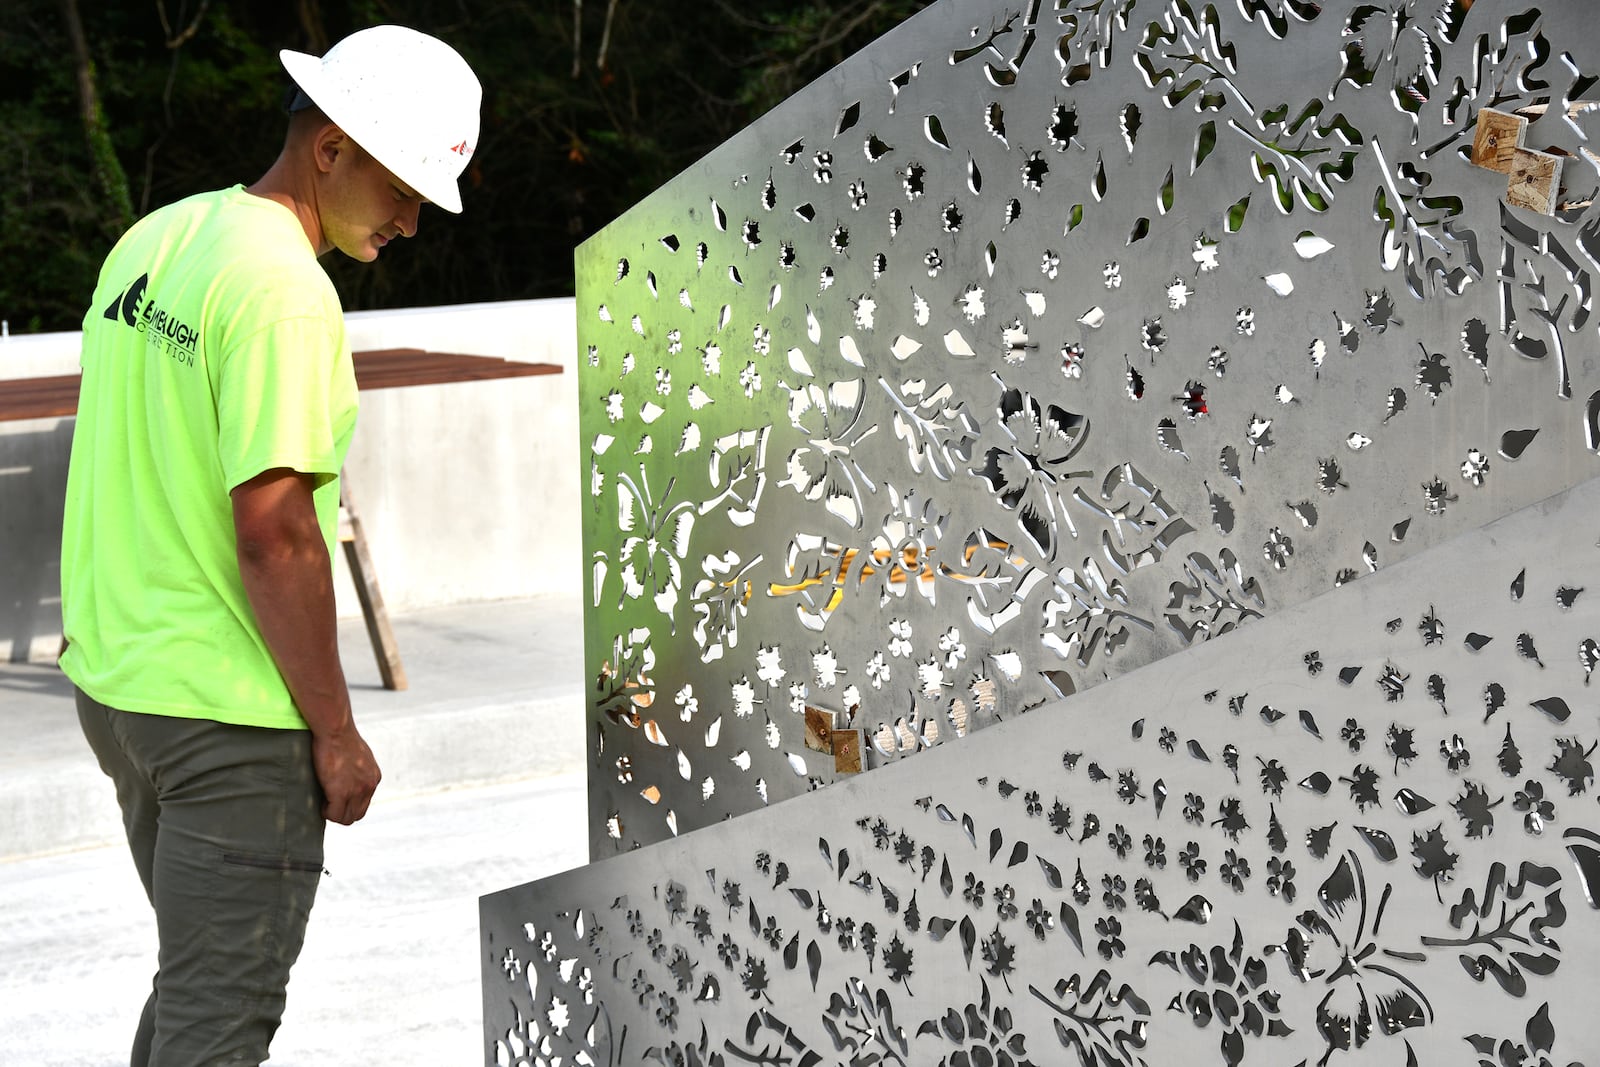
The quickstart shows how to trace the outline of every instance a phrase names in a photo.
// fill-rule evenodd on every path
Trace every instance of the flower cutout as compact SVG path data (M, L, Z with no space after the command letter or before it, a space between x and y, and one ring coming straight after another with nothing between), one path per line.
M1125 909L1126 905L1125 895L1127 888L1125 879L1120 875L1104 874L1102 878L1102 901L1108 911L1120 911Z
M1546 824L1555 820L1556 810L1553 801L1546 799L1542 783L1529 778L1523 789L1515 792L1513 799L1513 807L1518 811L1525 813L1524 824L1527 833L1534 836L1541 836Z
M1342 728L1340 735L1342 740L1348 745L1351 752L1358 754L1366 737L1365 731L1354 718L1347 718L1346 722Z
M1122 929L1122 924L1116 916L1106 916L1096 920L1095 929L1100 938L1097 945L1097 949L1102 959L1109 960L1122 957L1126 947L1120 936Z
M891 655L898 657L909 657L912 651L910 639L912 635L912 627L909 621L902 619L891 619L889 626L891 637L889 648Z
M1418 959L1415 955L1384 948L1376 941L1392 886L1379 893L1374 910L1360 861L1355 851L1346 851L1333 871L1316 891L1317 909L1301 913L1282 944L1269 946L1268 951L1282 954L1294 978L1327 991L1316 1008L1316 1028L1326 1042L1328 1052L1361 1050L1371 1039L1374 1020L1382 1034L1391 1036L1429 1023L1433 1015L1427 996L1394 965Z
M951 626L939 639L938 645L939 649L944 655L946 669L955 669L966 656L966 647L962 640L959 629Z
M1004 884L995 888L992 895L994 900L998 917L1002 920L1009 920L1016 917L1018 910L1015 900L1015 889L1009 884Z
M890 680L891 674L890 669L885 662L883 653L879 651L874 653L867 663L865 669L868 678L874 688L879 689Z
M1286 903L1292 903L1296 895L1296 888L1293 880L1296 872L1292 862L1273 855L1268 861L1267 870L1266 887L1269 893L1275 896L1281 896Z
M1247 859L1237 854L1235 850L1231 848L1226 851L1223 863L1219 864L1218 873L1222 881L1237 893L1243 893L1245 882L1251 877L1251 870Z
M1047 933L1054 928L1055 919L1053 914L1040 898L1034 898L1024 915L1026 924L1039 941L1045 940Z

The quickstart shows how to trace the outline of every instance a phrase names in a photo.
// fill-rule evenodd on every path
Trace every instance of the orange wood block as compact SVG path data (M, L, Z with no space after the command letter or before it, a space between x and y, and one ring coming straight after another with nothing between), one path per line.
M1506 173L1511 171L1515 152L1522 147L1528 123L1525 117L1488 108L1479 110L1471 158L1474 165Z
M832 749L835 759L835 772L841 774L861 773L865 768L864 761L864 732L857 729L832 730L831 741Z
M804 741L806 748L820 752L833 752L832 737L834 732L835 718L833 712L807 705L804 709L805 736Z
M1557 203L1562 167L1562 157L1527 149L1518 149L1515 154L1508 186L1507 199L1510 204L1548 215L1553 215Z

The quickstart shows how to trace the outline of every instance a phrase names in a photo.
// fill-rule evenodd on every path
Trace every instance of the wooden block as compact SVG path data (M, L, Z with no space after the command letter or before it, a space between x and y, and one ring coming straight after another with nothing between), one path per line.
M865 742L864 731L856 729L832 730L831 740L832 750L835 757L835 772L841 774L853 774L862 772L865 768L864 761L864 750Z
M1480 167L1506 173L1511 171L1515 152L1523 146L1528 120L1518 115L1485 108L1478 112L1475 136L1470 161Z
M833 753L832 738L835 722L833 712L807 705L804 709L805 735L804 742L806 747L815 751Z
M1508 186L1507 199L1509 203L1546 215L1553 215L1558 197L1562 164L1561 157L1543 152L1519 148L1515 153Z

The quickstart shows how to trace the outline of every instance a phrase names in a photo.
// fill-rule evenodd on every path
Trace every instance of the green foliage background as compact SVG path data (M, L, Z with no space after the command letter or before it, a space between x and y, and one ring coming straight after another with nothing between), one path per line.
M469 60L486 87L479 150L464 179L463 216L425 209L419 236L371 266L324 258L349 310L571 294L574 246L771 107L930 2L926 0L291 0L9 0L0 33L0 310L14 332L77 329L101 259L133 218L191 193L257 178L281 144L286 78L276 57L280 47L318 53L349 32L384 21L409 25L448 40ZM98 102L97 122L84 118L70 24L77 16Z

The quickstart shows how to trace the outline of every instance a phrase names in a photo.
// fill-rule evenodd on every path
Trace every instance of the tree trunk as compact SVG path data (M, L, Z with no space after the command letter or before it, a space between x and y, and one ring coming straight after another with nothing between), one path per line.
M106 128L96 92L94 70L76 0L60 0L60 8L67 27L73 55L81 118L91 159L95 179L101 193L115 214L114 223L119 234L132 225L135 220L126 174L117 156Z
M308 51L312 54L321 55L326 52L330 45L320 6L319 0L299 0L297 7L298 18Z

